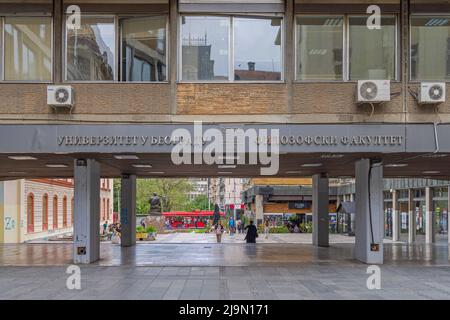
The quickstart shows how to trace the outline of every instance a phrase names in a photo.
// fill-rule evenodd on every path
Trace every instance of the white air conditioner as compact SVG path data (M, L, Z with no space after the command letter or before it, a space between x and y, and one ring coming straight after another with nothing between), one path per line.
M390 80L360 80L358 82L357 91L358 103L376 103L387 102L391 100L390 84Z
M47 104L53 107L72 107L74 104L74 97L73 88L70 86L48 86L47 89Z
M446 100L446 84L444 83L433 83L428 82L424 83L421 83L420 91L419 96L419 103L422 104L433 104L444 103Z

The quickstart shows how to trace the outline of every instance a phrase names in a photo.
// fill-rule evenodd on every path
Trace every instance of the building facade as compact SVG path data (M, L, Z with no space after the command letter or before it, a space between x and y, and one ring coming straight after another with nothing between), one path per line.
M22 179L18 180L6 181L0 182L0 213L2 225L0 225L0 243L20 243L38 239L43 239L54 238L58 236L72 236L73 232L74 218L74 190L73 179ZM112 184L112 179L101 179L100 203L101 225L106 221L112 222L112 205L113 201Z
M447 0L246 0L26 0L20 1L0 0L1 40L2 60L0 64L0 176L3 180L41 178L75 178L75 233L79 232L81 241L74 244L74 261L89 262L98 259L99 249L95 231L101 218L99 203L100 178L122 177L121 212L124 240L121 245L134 245L135 177L251 178L269 173L280 177L312 177L312 204L315 245L327 246L324 221L327 211L329 178L355 177L356 210L362 212L357 221L356 258L366 262L381 262L383 223L382 179L405 177L444 179L450 175L447 157L450 153L450 98L447 87L450 77L450 6ZM231 130L252 136L259 154L257 163L248 163L256 151L244 141L240 154L218 155L212 165L207 157L199 159L201 152L191 144L192 157L179 161L172 151L180 136L173 136L177 129L187 136L212 134L218 137ZM267 145L272 151L261 157ZM369 224L375 214L375 225Z

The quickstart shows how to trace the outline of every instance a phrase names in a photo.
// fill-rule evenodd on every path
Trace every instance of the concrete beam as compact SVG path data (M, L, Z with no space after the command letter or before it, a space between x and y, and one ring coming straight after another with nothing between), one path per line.
M313 177L312 188L313 186L312 203L313 233L312 235L313 241L313 245L323 247L328 247L329 245L329 181L328 177L322 174L314 174Z
M123 175L121 181L121 192L120 211L121 233L121 247L127 247L132 246L136 244L136 175Z
M95 159L76 159L74 163L74 236L73 251L74 263L88 264L97 261L100 257L100 165Z
M356 190L355 201L356 199L355 236L355 258L363 262L370 264L383 264L383 246L384 224L383 197L383 168L381 164L375 164L369 159L361 159L355 163Z

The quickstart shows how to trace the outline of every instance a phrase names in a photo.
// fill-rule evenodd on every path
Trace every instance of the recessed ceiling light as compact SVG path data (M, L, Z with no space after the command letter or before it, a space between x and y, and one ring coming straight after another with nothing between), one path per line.
M326 159L339 159L344 157L344 155L342 154L325 154L321 155L321 158Z
M426 154L428 155L424 155L421 157L426 158L444 158L448 156L448 154Z
M233 169L237 167L236 165L218 165L218 168L221 169Z
M218 172L218 174L224 174L224 175L228 174L232 174L232 172Z
M423 174L439 174L442 172L438 171L424 171Z
M286 174L298 174L302 173L302 171L286 171Z
M320 167L324 164L320 163L308 163L310 164L306 164L300 165L303 167Z
M145 173L149 174L163 174L166 172L158 171L149 171Z
M46 164L45 166L49 168L66 168L69 166L65 164Z
M9 159L14 160L22 161L27 160L37 160L37 158L30 156L8 156Z
M135 155L114 155L114 159L115 158L119 160L135 160L139 159L139 157Z
M152 165L148 164L132 164L133 167L138 168L152 168Z
M19 175L26 174L26 172L20 171L10 171L12 172L8 172L8 174L13 175Z
M396 164L389 164L385 165L385 167L390 168L395 168L406 167L409 165L405 163L398 163Z

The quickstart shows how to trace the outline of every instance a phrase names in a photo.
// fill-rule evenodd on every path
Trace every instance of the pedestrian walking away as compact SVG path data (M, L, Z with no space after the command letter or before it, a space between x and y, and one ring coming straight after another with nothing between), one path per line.
M256 239L258 236L257 229L253 223L253 221L251 220L249 225L248 225L243 229L248 231L247 232L245 239L247 243L256 243Z

